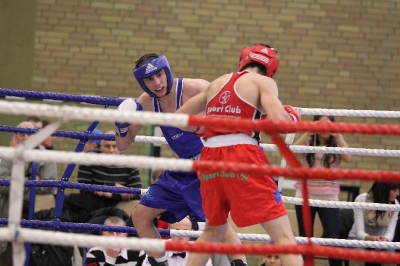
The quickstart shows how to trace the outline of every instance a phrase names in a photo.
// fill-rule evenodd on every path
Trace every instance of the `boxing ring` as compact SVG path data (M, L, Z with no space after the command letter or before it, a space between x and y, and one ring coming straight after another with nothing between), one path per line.
M240 253L261 255L266 253L289 254L302 254L306 257L304 265L314 265L313 257L321 256L349 260L366 260L387 263L400 263L400 254L392 251L400 249L400 243L317 238L309 237L296 237L297 245L277 245L249 244L237 245L217 243L184 243L151 239L126 238L97 236L84 234L42 230L43 228L125 232L136 233L135 228L87 224L66 223L60 220L64 190L68 188L119 193L144 194L147 189L135 189L88 185L70 182L69 178L75 164L97 164L157 169L171 169L185 171L195 171L205 169L238 172L265 173L270 175L304 180L317 176L329 180L400 181L400 171L361 170L351 169L345 170L313 169L300 167L294 153L325 152L340 154L346 153L363 156L379 156L400 157L400 151L356 148L336 148L297 146L290 145L296 132L322 132L400 136L400 125L376 124L342 123L326 124L307 122L285 122L238 120L201 117L179 114L144 112L131 112L91 107L80 107L64 105L52 105L44 103L31 103L0 100L0 110L1 114L47 117L57 120L40 131L0 125L0 131L34 134L29 139L14 148L0 146L0 159L9 159L14 161L11 180L0 180L0 186L10 186L10 211L8 219L0 218L0 224L8 226L0 228L0 241L12 241L13 249L13 265L20 266L25 264L26 255L25 242L82 247L101 246L158 252L167 250L233 254ZM280 166L264 166L190 160L129 155L125 156L81 153L81 148L88 139L113 139L113 135L90 133L98 123L92 121L127 122L145 125L165 125L183 127L188 125L201 126L241 127L261 131L270 136L275 144L260 144L265 151L281 152L284 159ZM24 186L31 187L45 186L58 188L56 203L55 217L53 221L21 220ZM303 205L305 224L310 226L310 220L308 206L330 207L338 208L400 211L400 205L309 200L305 192L304 199L283 196L284 204ZM65 102L71 101L84 102L107 106L117 106L123 99L10 90L0 89L0 94L31 99L47 99ZM64 163L69 165L60 181L24 181L24 163L33 161ZM301 115L325 115L363 117L379 117L400 118L400 111L344 110L297 108ZM73 138L80 140L75 152L36 150L32 149L50 135ZM86 121L91 123L85 133L58 131L61 125L70 120ZM241 240L251 242L271 242L270 236L263 234L238 234ZM202 232L178 230L160 230L161 235L198 237ZM138 136L134 142L167 144L162 137ZM277 135L281 133L288 133L285 141ZM388 251L367 251L360 248L371 248ZM284 178L279 178L279 188ZM293 167L285 168L286 162ZM307 235L311 236L309 227Z

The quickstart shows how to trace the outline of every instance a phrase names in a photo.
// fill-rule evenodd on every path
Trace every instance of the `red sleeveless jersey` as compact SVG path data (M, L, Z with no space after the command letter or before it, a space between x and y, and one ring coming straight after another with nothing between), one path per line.
M235 87L237 80L244 75L250 73L246 71L241 72L232 73L228 82L220 89L218 93L209 100L206 106L206 116L226 118L249 119L258 119L265 118L265 114L261 113L257 108L257 107L246 101L242 97L237 94ZM202 135L204 139L215 136L231 134L244 133L254 138L258 141L260 141L260 137L259 132L238 128L233 129L221 128L206 127Z

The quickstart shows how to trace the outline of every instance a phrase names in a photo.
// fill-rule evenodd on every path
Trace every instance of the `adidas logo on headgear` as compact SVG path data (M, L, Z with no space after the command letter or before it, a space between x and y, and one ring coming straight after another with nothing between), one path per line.
M155 70L157 70L157 67L156 67L149 63L146 68L145 73L146 74L147 74Z

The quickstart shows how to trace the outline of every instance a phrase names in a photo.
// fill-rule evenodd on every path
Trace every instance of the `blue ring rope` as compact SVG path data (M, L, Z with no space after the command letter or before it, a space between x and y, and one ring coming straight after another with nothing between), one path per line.
M113 187L69 182L69 178L73 171L76 164L69 164L66 169L60 181L52 180L25 181L25 186L33 188L36 187L58 187L57 191L55 212L55 216L53 221L42 222L38 221L21 220L21 225L25 226L67 229L85 229L84 224L77 224L61 222L61 216L64 198L64 189L67 188L94 191L100 191L116 193L136 194L141 196L141 189L133 188ZM118 106L125 98L116 98L92 96L73 95L61 93L6 89L7 88L0 88L0 97L6 98L7 96L38 100L47 100L84 103L102 105L106 108L109 106ZM71 138L80 140L74 152L81 152L86 142L90 139L94 139L115 140L115 136L111 134L92 134L91 132L95 129L99 122L94 120L89 126L86 131L82 133L57 130L51 136ZM39 129L30 129L7 126L0 126L0 131L6 132L34 134ZM0 180L0 186L10 186L10 180ZM90 225L91 230L103 230L101 225ZM0 224L8 224L8 219L0 218ZM130 228L129 232L136 233L135 228ZM111 231L107 226L103 231ZM35 208L30 203L30 210ZM119 228L113 228L114 232Z

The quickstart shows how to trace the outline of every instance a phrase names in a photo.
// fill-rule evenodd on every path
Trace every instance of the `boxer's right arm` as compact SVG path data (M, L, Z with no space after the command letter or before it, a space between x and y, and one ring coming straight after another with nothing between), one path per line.
M208 87L202 92L193 97L184 103L175 113L178 114L186 114L197 115L205 111L206 106L207 102L207 94L211 86L211 85ZM198 126L186 126L188 127L184 127L180 128L180 129L194 133L198 135L201 135L204 128L202 126L196 127Z

